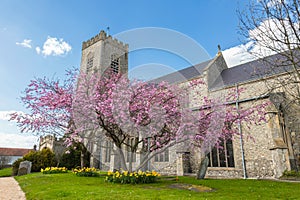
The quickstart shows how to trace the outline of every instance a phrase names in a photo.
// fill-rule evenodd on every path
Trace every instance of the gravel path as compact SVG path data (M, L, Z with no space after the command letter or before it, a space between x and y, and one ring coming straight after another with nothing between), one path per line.
M17 181L12 177L2 177L4 178L0 178L0 200L26 200L25 194L21 189Z

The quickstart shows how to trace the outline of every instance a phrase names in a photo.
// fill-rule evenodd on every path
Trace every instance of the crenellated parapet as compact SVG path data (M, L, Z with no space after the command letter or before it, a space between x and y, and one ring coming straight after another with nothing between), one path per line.
M103 30L101 30L100 33L88 40L82 43L82 50L83 50L96 43L99 41L106 41L110 43L119 48L125 49L128 50L128 44L124 44L124 43L120 41L115 38L112 38L112 36L105 34L107 33Z

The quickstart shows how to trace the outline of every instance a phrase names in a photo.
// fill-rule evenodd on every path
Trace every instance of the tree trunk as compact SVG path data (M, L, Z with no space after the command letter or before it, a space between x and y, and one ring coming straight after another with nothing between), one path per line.
M201 161L199 168L197 172L197 176L196 179L204 179L208 166L209 162L208 156L206 155Z
M121 169L123 170L127 170L127 168L125 158L123 151L120 147L117 147L116 152L115 150L116 154L116 155L114 159L115 159L114 162L114 170L116 170L120 171Z

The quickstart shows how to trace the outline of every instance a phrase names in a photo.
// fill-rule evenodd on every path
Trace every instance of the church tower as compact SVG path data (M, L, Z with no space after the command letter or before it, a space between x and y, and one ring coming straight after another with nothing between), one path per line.
M125 74L127 77L128 67L128 44L124 44L106 33L105 31L101 30L100 33L88 40L82 43L82 54L81 59L80 72L87 74L92 74L96 73L102 75L108 70L112 70L114 73ZM94 139L91 137L87 137L90 139L84 139L84 143L90 153L91 153L90 162L91 167L94 167L108 170L110 163L110 152L112 147L106 147L105 144L111 144L106 141L97 140L98 131L94 132L88 132L85 134L94 134Z
M108 36L105 31L101 30L99 34L88 40L82 43L82 53L80 71L86 73L98 73L103 74L107 69L111 69L114 73L121 73L123 74L128 72L128 44L124 44L116 39L112 38L109 34Z

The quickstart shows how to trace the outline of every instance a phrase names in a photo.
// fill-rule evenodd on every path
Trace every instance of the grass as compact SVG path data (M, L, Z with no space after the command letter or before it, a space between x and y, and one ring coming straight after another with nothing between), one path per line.
M117 199L119 200L128 199L132 200L137 199L161 199L165 200L170 199L174 200L187 199L300 199L300 183L292 183L261 180L214 180L210 179L204 180L196 180L191 177L179 177L179 182L172 179L162 179L153 184L127 185L108 183L104 182L104 176L96 177L79 177L71 173L63 174L51 174L33 173L28 175L15 177L26 194L27 199L77 199ZM207 192L198 192L185 189L171 188L170 185L183 184L201 185L213 188L213 191Z
M12 168L3 168L5 169L1 169L0 172L0 177L7 177L12 176Z

